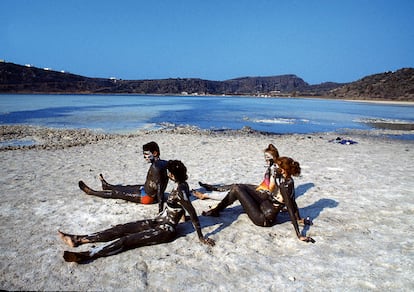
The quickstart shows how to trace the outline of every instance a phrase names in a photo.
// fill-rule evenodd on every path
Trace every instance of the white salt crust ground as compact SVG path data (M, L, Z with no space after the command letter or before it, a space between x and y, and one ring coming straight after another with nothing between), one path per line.
M326 291L330 290L353 291L387 290L396 291L412 291L414 287L413 275L414 241L412 234L414 218L414 143L361 136L346 137L359 141L354 145L343 145L327 142L337 134L269 136L255 135L233 135L213 136L193 134L148 133L137 136L103 139L87 145L58 149L40 149L0 151L1 172L0 219L0 289L10 290L199 291ZM181 236L172 243L139 248L84 264L66 263L62 257L64 250L86 250L93 245L70 248L61 241L56 230L80 234L98 231L113 225L155 216L158 207L88 196L78 189L77 183L80 178L93 188L100 189L99 173L104 174L108 182L130 184L143 182L148 168L141 155L141 145L155 140L160 145L162 159L181 159L188 168L190 188L198 188L199 180L214 183L260 183L264 170L262 151L270 142L277 146L281 155L291 156L302 164L302 176L295 179L297 201L302 215L313 217L314 224L305 232L316 240L315 244L301 242L295 237L292 225L284 214L279 218L282 223L269 228L261 228L254 225L237 203L226 209L219 218L200 217L203 233L216 241L216 246L209 247L199 242L190 222L182 223L179 228ZM198 215L218 201L193 199ZM167 192L175 186L170 182Z

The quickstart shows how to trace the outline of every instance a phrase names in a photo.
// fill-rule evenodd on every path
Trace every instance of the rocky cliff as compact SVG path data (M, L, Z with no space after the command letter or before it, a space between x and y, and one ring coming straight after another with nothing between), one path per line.
M328 95L336 98L357 99L365 99L405 101L414 101L414 68L404 68L393 72L387 72L368 76L356 81L334 89L328 92Z

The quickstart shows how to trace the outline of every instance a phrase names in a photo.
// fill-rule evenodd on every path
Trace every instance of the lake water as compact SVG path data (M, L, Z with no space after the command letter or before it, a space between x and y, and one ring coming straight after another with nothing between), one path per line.
M407 105L383 104L304 98L265 98L243 97L207 96L160 96L138 95L0 95L0 124L15 124L36 125L57 128L86 128L109 133L131 133L139 129L156 129L167 123L178 125L192 125L204 129L240 129L247 126L257 130L275 133L308 133L334 131L339 131L343 129L369 129L374 128L372 122L381 122L387 124L404 123L412 126L414 122L414 105ZM399 137L403 139L414 139L414 133Z

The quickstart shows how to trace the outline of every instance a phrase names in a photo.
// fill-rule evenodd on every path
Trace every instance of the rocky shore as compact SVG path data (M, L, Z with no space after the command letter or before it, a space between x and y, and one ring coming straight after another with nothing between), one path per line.
M111 134L101 133L86 129L55 129L35 126L17 125L0 126L0 151L16 150L21 149L25 150L34 149L60 149L77 146L81 146L95 143L101 140L108 140L123 137L133 137L150 133L159 134L165 133L189 135L190 134L215 136L222 135L241 135L245 136L254 135L262 135L266 136L277 135L253 130L248 127L238 130L202 130L196 127L190 126L185 126L165 125L162 129L150 131L144 130L139 130L131 134Z
M273 133L258 131L248 127L237 130L224 129L220 130L204 130L194 126L184 125L179 126L172 124L161 124L162 128L157 130L138 130L134 133L124 134L104 133L87 129L63 129L49 128L37 126L19 125L6 125L0 126L0 151L40 149L62 149L71 147L97 143L98 141L141 136L151 134L170 134L189 135L219 137L219 136L236 137L276 137L284 135L282 134ZM405 135L412 135L413 131L412 124L376 123L372 125L375 129L368 130L344 129L340 132L332 133L315 133L308 136L327 135L342 135L356 138L363 137L377 138L381 139L393 136L398 139L398 136Z
M84 129L55 129L32 126L9 125L5 126L0 126L0 151L23 149L57 149L84 145L96 142L101 140L114 138L116 135L103 134Z

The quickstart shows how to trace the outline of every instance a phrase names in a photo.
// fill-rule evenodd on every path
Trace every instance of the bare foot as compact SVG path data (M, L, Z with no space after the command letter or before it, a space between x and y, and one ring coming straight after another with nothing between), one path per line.
M105 180L102 174L99 174L99 178L101 182L102 186L102 189L105 190L110 190L111 188L110 189L110 184Z
M219 213L220 212L215 209L211 209L207 211L203 211L202 214L203 216L207 216L218 217L220 216Z
M315 240L313 238L305 236L301 236L300 235L299 240L306 242L315 243Z
M79 184L79 188L87 194L90 194L94 191L88 187L83 181L79 181L78 186Z
M89 252L78 252L64 251L64 253L63 257L66 262L82 262L91 259Z
M75 247L79 245L78 243L75 243L73 239L74 239L72 235L66 234L58 230L58 233L61 239L68 245L72 247Z
M193 191L193 195L199 199L202 200L207 199L208 197L207 195L198 191L194 190Z

